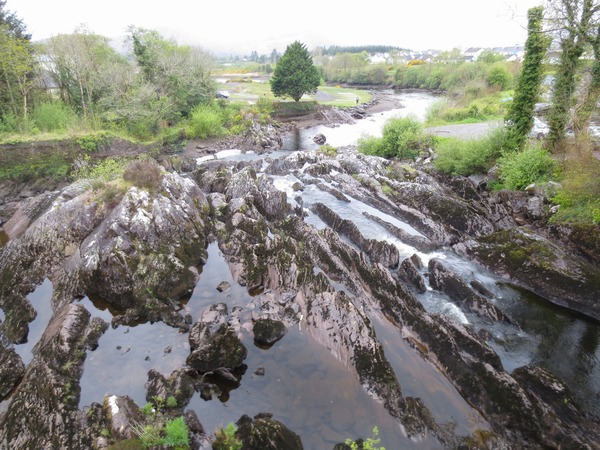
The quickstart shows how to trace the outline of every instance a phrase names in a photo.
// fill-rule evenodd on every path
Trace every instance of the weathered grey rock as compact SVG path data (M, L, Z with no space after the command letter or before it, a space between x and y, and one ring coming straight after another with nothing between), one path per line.
M222 303L210 307L205 310L200 321L195 323L190 331L189 339L191 348L191 352L187 359L187 364L194 369L201 373L211 372L221 368L230 370L241 366L247 354L247 350L231 326L226 323L227 315L227 306Z
M0 419L0 445L6 448L21 450L36 448L91 448L91 438L85 434L85 422L83 414L78 408L79 396L79 383L87 350L97 345L98 329L105 330L108 325L99 318L90 319L90 314L82 304L71 304L63 307L54 314L47 328L36 347L33 358L24 377L11 396L7 411Z
M320 133L313 137L313 140L316 144L321 145L325 144L326 140L326 138L324 134Z
M176 174L168 174L163 177L160 193L154 194L132 187L120 203L103 222L81 245L80 276L82 280L82 289L87 293L103 300L121 310L132 308L144 316L158 312L168 321L173 302L189 292L197 282L198 274L195 268L205 256L206 238L208 231L207 215L210 208L204 195L195 183Z
M311 208L321 219L335 231L349 238L356 246L367 254L373 263L379 263L389 268L396 268L399 263L399 253L397 247L385 241L379 241L365 238L355 224L347 219L343 219L332 210L322 203L315 203Z
M25 371L25 365L17 353L11 348L7 348L3 345L0 345L0 400L4 400L16 386L24 375Z
M229 326L224 324L215 332L210 334L207 338L203 340L197 348L193 348L186 361L189 366L201 373L213 371L219 368L234 369L242 365L247 354L247 350L235 333Z
M221 281L223 282L220 282L216 289L220 292L224 292L230 289L231 285L230 283L226 281Z
M267 413L261 413L256 415L253 419L246 415L242 416L236 423L237 427L236 435L243 443L242 449L253 450L279 450L283 449L292 450L302 450L303 446L300 437L282 423L272 418L272 415Z
M176 408L183 409L189 402L195 392L196 380L183 369L175 370L167 379L159 372L152 368L148 373L148 380L146 385L147 392L146 397L147 402L152 402L154 397L159 397L165 399L172 397L177 400Z
M145 417L135 402L129 396L121 396L114 395L110 396L106 396L104 400L104 406L110 425L111 436L117 440L124 440L138 437L135 427L136 423L144 423Z
M259 319L255 322L253 327L254 339L254 343L262 347L269 347L284 337L287 332L287 328L283 322L268 318L263 319Z
M474 202L465 200L438 186L419 183L402 182L393 184L394 190L394 199L422 212L427 216L445 225L448 231L461 237L469 237L486 235L494 231L495 227L493 223L487 216L486 212Z
M418 293L422 293L426 292L426 287L424 278L420 272L414 262L413 257L409 258L405 258L400 265L398 272L399 277L406 282L415 289Z
M580 312L596 319L600 319L600 304L597 300L600 289L600 269L590 262L538 235L516 229L507 229L482 237L476 241L466 242L466 252L488 267L508 276L516 283L532 291L554 303Z
M13 240L20 236L30 225L46 211L50 208L54 199L58 196L58 192L46 193L33 197L28 198L18 204L16 211L13 214L10 219L3 224L3 229L9 239Z
M432 258L429 262L428 268L429 272L429 281L432 288L446 293L452 301L472 312L486 319L496 322L504 322L509 323L510 319L497 307L487 299L474 292L461 278L454 273L440 260L436 258Z

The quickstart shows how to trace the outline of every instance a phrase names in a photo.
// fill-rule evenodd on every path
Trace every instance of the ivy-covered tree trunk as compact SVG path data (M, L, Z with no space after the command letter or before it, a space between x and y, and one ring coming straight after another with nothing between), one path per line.
M548 146L551 150L555 151L561 148L565 138L566 127L569 122L571 108L574 102L574 94L576 87L576 73L580 65L580 58L584 51L583 43L570 33L568 37L561 42L561 47L562 51L560 65L556 73L555 80L553 85L552 106L549 113L548 120L549 127Z
M598 6L595 0L561 0L556 3L554 20L559 26L563 37L560 43L562 52L560 65L557 71L553 91L552 106L549 116L549 123L550 129L548 141L548 147L555 151L561 148L565 138L565 132L571 116L571 111L575 103L574 95L577 87L576 75L581 65L581 57L589 40L590 25L593 25L594 19Z
M533 126L533 116L536 103L539 95L543 72L543 63L550 40L543 32L542 28L543 14L543 7L535 7L528 10L528 36L525 46L525 55L522 69L517 81L513 102L505 118L505 124L507 129L506 150L518 150L522 149Z
M600 25L596 30L596 34L592 40L592 46L594 54L594 62L592 66L590 80L576 108L573 123L573 129L577 139L581 144L589 149L591 145L589 133L589 128L592 114L597 107L598 102L600 99Z

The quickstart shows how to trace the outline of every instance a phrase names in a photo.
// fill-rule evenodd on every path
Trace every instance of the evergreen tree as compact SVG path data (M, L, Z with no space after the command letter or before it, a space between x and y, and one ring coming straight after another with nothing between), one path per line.
M513 101L505 118L507 133L506 147L510 150L520 150L525 143L528 134L532 129L534 121L533 117L535 107L539 94L543 73L543 63L550 40L542 31L543 7L535 7L528 10L528 36L525 46L525 55L521 72L518 78Z
M287 47L285 52L278 62L273 75L270 81L271 86L271 90L276 97L289 97L298 102L305 93L311 93L316 92L321 80L319 72L313 63L312 58L304 44L296 41Z

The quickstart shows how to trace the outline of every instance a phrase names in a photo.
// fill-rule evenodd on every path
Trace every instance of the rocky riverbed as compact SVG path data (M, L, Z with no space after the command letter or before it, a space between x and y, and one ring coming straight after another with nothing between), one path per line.
M191 448L211 448L212 430L204 429L202 411L194 407L201 398L207 402L243 385L253 344L267 353L300 332L348 371L371 400L382 406L397 431L398 442L385 442L387 448L600 448L600 425L596 416L581 406L574 391L544 367L530 363L508 371L496 349L504 343L488 329L520 326L521 317L513 316L498 293L499 280L535 293L547 301L600 320L600 247L597 230L548 225L547 201L542 190L527 193L489 192L483 180L441 177L431 169L429 153L410 165L362 155L352 147L338 148L335 155L312 151L279 153L280 128L257 129L238 149L245 158L217 158L225 143L194 145L182 155L160 157L160 182L154 190L132 185L119 197L108 200L83 181L15 201L11 216L5 224L10 239L0 251L1 358L0 383L4 410L0 418L0 448L15 449L48 448L88 449L137 439L145 422L158 428L182 415L188 427ZM87 364L111 330L161 322L181 335L177 349L165 344L163 353L180 352L179 364L167 373L151 368L142 387L155 410L150 414L126 394L115 392L80 408L81 382ZM231 418L246 449L300 449L308 439L268 411ZM52 281L49 319L27 361L18 353L38 313L29 295L46 280ZM190 306L190 296L199 282L206 282L210 248L218 248L232 280L213 279L214 294L198 312ZM413 395L435 378L474 425L459 427L427 395ZM430 310L422 299L433 292L470 321ZM480 278L452 263L454 257L487 268L496 278ZM406 379L403 364L420 367L423 381ZM243 289L242 302L231 302L215 293ZM370 110L357 108L346 120L363 120ZM251 367L254 377L265 377L264 367ZM92 314L97 308L111 312L105 319ZM347 205L355 206L356 219L347 214Z

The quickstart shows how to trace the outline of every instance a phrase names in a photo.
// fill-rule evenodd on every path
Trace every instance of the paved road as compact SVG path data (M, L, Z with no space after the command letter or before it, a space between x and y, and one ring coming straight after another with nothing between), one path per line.
M468 139L476 138L484 135L492 129L500 124L500 122L495 121L493 122L465 124L460 124L439 126L427 128L424 130L427 132L442 137L446 137L450 136Z

